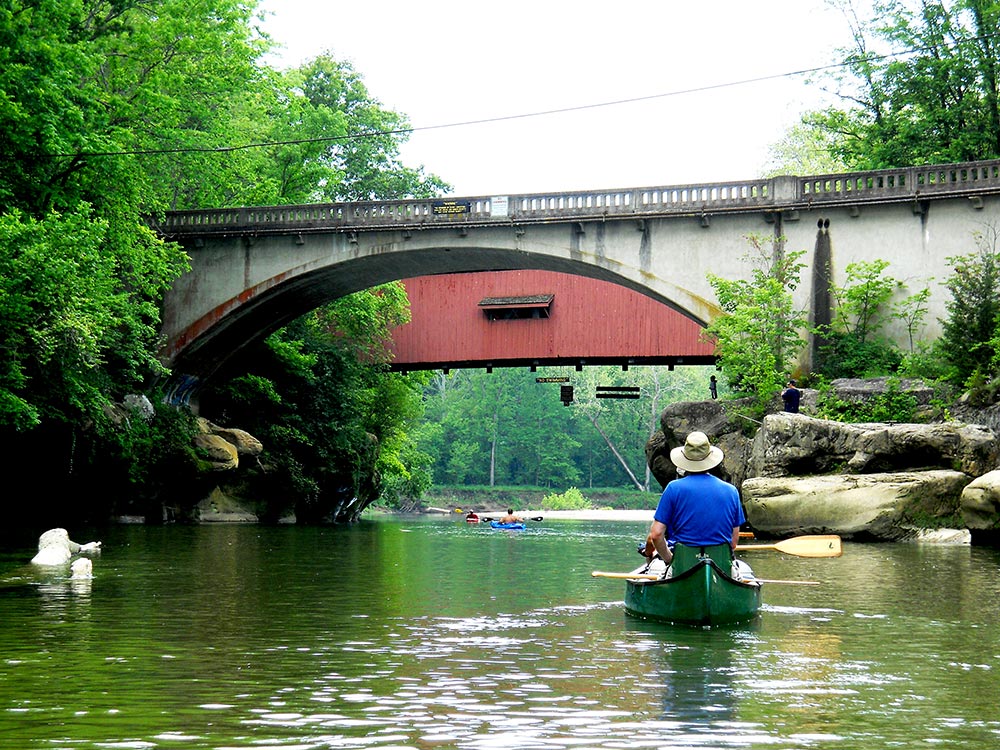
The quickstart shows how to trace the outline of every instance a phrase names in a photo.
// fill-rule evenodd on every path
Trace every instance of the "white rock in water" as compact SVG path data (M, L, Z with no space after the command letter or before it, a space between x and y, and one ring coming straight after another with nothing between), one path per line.
M77 558L71 565L71 578L76 579L83 579L92 577L93 566L91 560L87 558Z

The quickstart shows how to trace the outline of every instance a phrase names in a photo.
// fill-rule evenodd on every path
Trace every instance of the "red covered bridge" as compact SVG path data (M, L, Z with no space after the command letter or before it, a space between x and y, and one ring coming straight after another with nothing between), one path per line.
M713 364L713 346L701 339L702 326L677 311L626 287L582 276L537 270L445 274L404 279L413 315L411 321L393 333L394 370L570 365L619 365L626 369L631 364L682 365Z

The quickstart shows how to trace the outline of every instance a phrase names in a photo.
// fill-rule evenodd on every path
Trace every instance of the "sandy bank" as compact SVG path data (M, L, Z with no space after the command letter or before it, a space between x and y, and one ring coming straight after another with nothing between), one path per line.
M625 510L603 509L551 511L524 509L515 509L516 515L526 518L541 516L545 519L606 520L635 521L641 521L652 522L653 509L641 510ZM476 511L481 516L491 516L502 515L503 511ZM432 508L430 513L448 513L446 509L436 509Z
M526 517L542 516L547 519L607 520L636 521L643 521L652 522L653 510L595 510L549 511L517 511L518 515Z

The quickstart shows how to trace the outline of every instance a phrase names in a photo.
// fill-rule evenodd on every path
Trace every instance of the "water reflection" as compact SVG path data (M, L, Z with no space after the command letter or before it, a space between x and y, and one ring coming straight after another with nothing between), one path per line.
M841 750L933 743L959 749L994 746L1000 736L1000 706L990 699L1000 690L999 555L979 550L925 550L899 545L851 545L837 561L761 557L754 568L764 578L822 580L822 586L767 586L760 620L751 627L706 631L645 622L623 613L624 582L590 578L591 569L628 569L645 524L551 524L513 535L468 528L466 524L405 519L339 529L141 528L102 530L103 556L85 590L64 575L0 585L0 737L17 736L20 750L54 747L371 748L808 748L834 746Z

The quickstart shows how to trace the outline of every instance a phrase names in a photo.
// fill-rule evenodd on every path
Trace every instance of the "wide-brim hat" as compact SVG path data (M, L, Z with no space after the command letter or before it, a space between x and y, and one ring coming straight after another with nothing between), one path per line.
M684 445L671 450L670 457L675 466L688 472L705 472L719 465L725 456L720 448L710 445L708 438L703 432L695 431L688 435Z

